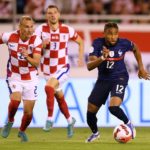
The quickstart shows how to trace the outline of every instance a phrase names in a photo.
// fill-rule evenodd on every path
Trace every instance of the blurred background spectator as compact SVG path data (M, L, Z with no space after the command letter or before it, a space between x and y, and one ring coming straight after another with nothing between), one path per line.
M43 19L44 17L43 15L45 10L48 6L49 5L57 5L63 15L72 15L83 16L81 17L76 17L77 19L76 20L72 19L72 22L85 22L88 20L84 20L82 17L90 18L89 21L91 22L101 22L105 21L104 19L96 20L94 16L94 21L93 21L92 16L101 15L99 16L106 15L136 15L149 15L150 13L150 0L0 0L0 19L5 17L9 17L11 18L13 7L12 3L16 1L16 11L18 15L27 14L31 15L34 19L39 20ZM133 23L131 22L142 23L149 23L149 19L144 21L138 20L134 21L132 20L128 20L128 22L126 20L122 21L122 19L116 19L116 21L124 23Z
M10 1L6 0L0 0L0 16L1 18L5 17L3 18L7 17L6 18L11 16L12 14L12 5Z

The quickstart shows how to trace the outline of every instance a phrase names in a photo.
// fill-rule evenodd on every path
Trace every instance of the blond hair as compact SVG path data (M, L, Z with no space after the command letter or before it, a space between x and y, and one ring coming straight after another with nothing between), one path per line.
M32 18L33 17L27 16L22 16L19 22L19 25L23 25L23 22L26 21L30 21L34 22Z

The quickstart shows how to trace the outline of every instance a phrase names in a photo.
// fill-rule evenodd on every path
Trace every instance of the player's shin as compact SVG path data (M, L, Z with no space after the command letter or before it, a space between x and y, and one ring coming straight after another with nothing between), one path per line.
M93 113L88 111L87 114L87 122L90 128L93 133L97 133L98 131L97 122L96 113Z
M70 116L70 115L67 104L65 100L64 96L60 98L58 97L56 97L59 107L61 111L67 120Z
M8 121L10 122L14 122L14 117L16 113L20 103L20 101L15 100L11 100L8 107Z
M129 120L128 119L128 118L122 109L118 106L109 106L109 111L115 116L119 119L121 120L126 124L127 124Z
M23 131L24 132L29 125L32 119L32 114L27 114L25 112L22 118L21 126L20 127L20 131Z
M54 105L54 88L50 86L45 86L45 90L47 97L46 102L47 102L48 116L48 117L52 117L53 113Z

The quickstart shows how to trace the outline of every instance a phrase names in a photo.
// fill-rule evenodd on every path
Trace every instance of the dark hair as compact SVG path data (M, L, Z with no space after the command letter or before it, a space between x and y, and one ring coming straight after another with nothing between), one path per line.
M55 8L59 11L59 8L55 5L49 5L46 10L47 12L48 9Z
M105 31L110 28L114 28L119 29L117 24L112 22L108 22L110 23L106 23L104 27L104 31Z

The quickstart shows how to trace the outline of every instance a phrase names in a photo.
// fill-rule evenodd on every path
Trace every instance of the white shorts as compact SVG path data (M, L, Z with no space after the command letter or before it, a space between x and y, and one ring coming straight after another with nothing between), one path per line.
M10 94L14 92L20 92L22 95L22 99L25 100L37 100L37 95L38 97L37 90L38 80L30 81L23 81L7 80L7 82Z
M53 77L57 79L59 82L59 87L55 90L58 91L62 90L62 85L68 80L69 76L69 68L67 67L63 67L65 68L61 68L60 70L53 74L49 75L44 75L46 81L50 80L49 79Z

